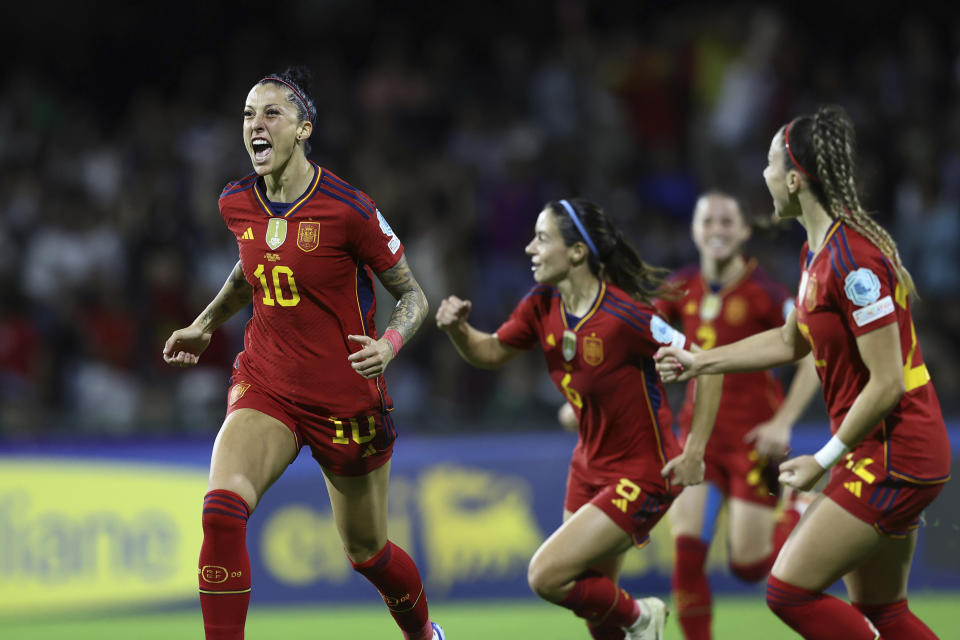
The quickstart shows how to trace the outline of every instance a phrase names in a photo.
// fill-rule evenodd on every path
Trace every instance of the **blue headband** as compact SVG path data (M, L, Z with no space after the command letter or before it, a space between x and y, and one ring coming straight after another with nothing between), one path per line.
M581 222L574 209L568 201L564 199L559 200L559 202L566 210L583 238L586 244L593 254L599 257L598 251L592 240Z

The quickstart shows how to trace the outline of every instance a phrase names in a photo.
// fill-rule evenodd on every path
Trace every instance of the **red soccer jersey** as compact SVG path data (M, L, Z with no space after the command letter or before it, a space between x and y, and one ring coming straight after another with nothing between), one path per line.
M685 345L684 335L675 331L648 305L635 301L621 289L609 283L602 283L597 298L589 312L581 318L567 316L558 289L551 286L537 285L518 305L496 334L502 344L528 350L538 343L543 349L551 378L573 407L579 423L579 439L573 454L572 465L592 478L615 480L623 476L644 479L648 490L665 490L670 486L660 475L661 466L681 451L670 428L672 417L664 390L651 357L661 345Z
M284 399L304 404L321 414L344 417L392 409L383 378L365 380L350 367L347 357L362 346L347 340L347 334L377 336L374 320L376 305L372 275L396 265L404 250L370 197L315 164L314 176L307 190L293 204L277 206L267 200L262 183L254 173L225 187L219 199L220 213L238 242L241 263L247 281L253 286L253 315L245 329L244 348L236 360L265 387Z
M797 299L797 321L799 329L811 345L831 422L831 431L835 433L869 378L869 373L860 356L856 342L857 337L889 324L897 323L900 336L906 391L898 403L857 448L859 458L869 457L891 475L908 481L930 483L947 481L950 471L950 447L938 399L924 362L912 320L908 295L898 282L893 268L882 252L855 230L838 221L831 228L820 250L814 253L804 244L801 255L802 276Z
M698 267L692 266L678 271L671 279L684 294L676 301L659 300L655 303L659 311L673 324L680 324L685 335L704 349L734 342L754 334L782 325L793 304L787 289L768 276L758 265L756 259L750 259L745 271L738 280L716 291L707 283ZM782 386L770 371L725 374L721 402L708 446L710 450L744 447L743 437L750 429L772 417L783 398ZM690 429L695 384L692 380L687 387L685 405L677 418L684 437Z

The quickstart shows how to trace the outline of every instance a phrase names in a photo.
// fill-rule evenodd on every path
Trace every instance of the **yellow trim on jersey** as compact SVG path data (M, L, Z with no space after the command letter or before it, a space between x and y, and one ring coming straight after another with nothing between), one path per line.
M809 262L810 265L815 261L819 254L827 245L831 239L833 234L838 230L842 223L842 221L838 218L829 229L820 247L815 250L813 258Z
M199 589L199 594L210 595L226 595L247 593L251 592L251 588L240 590L218 591L214 591Z
M314 193L320 183L323 171L322 167L315 163L311 162L315 169L315 175L311 184L303 195L288 208L287 212L281 217L286 218L290 216L308 200ZM257 200L267 215L271 217L276 217L264 199L263 195L260 193L259 184L255 182L253 191Z
M949 475L942 479L930 480L922 480L904 475L895 471L889 470L888 475L905 481L911 484L918 485L923 485L927 486L941 484L945 483L950 480L952 476Z
M604 297L606 290L606 286L604 281L600 279L600 288L593 305L589 311L584 315L573 329L574 332L578 331L597 311ZM561 296L560 303L560 316L564 329L568 329L565 307Z

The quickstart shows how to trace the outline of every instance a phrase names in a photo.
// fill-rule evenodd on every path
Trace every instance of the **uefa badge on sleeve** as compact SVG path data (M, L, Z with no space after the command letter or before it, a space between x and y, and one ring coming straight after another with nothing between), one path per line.
M880 296L881 288L879 279L870 268L863 267L848 273L844 281L844 291L847 297L856 305L862 307L878 300Z

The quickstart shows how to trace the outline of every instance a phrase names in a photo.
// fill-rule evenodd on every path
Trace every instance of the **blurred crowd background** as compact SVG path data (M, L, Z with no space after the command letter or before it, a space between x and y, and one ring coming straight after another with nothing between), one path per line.
M783 123L826 102L844 105L859 134L859 180L865 204L894 235L923 297L913 307L922 349L948 417L960 415L960 13L944 2L939 12L900 6L897 15L805 2L796 15L749 3L535 1L514 3L334 0L268 3L125 3L14 5L4 8L7 47L0 87L0 439L214 434L221 420L232 359L241 346L246 313L222 327L196 369L165 367L160 350L171 330L187 325L217 292L237 259L237 244L219 217L216 198L225 183L251 172L241 138L241 111L247 92L260 77L297 62L311 67L319 113L311 158L370 194L406 246L408 258L433 307L431 317L386 374L403 432L551 427L562 396L550 385L540 354L529 354L496 374L464 365L431 318L441 298L452 293L473 300L473 324L493 331L533 283L524 249L541 206L551 198L581 196L598 201L612 214L648 262L671 268L697 261L688 226L698 192L716 188L735 194L758 226L747 250L792 291L799 279L800 227L769 225L771 201L761 178L771 137ZM381 296L381 330L392 305Z

